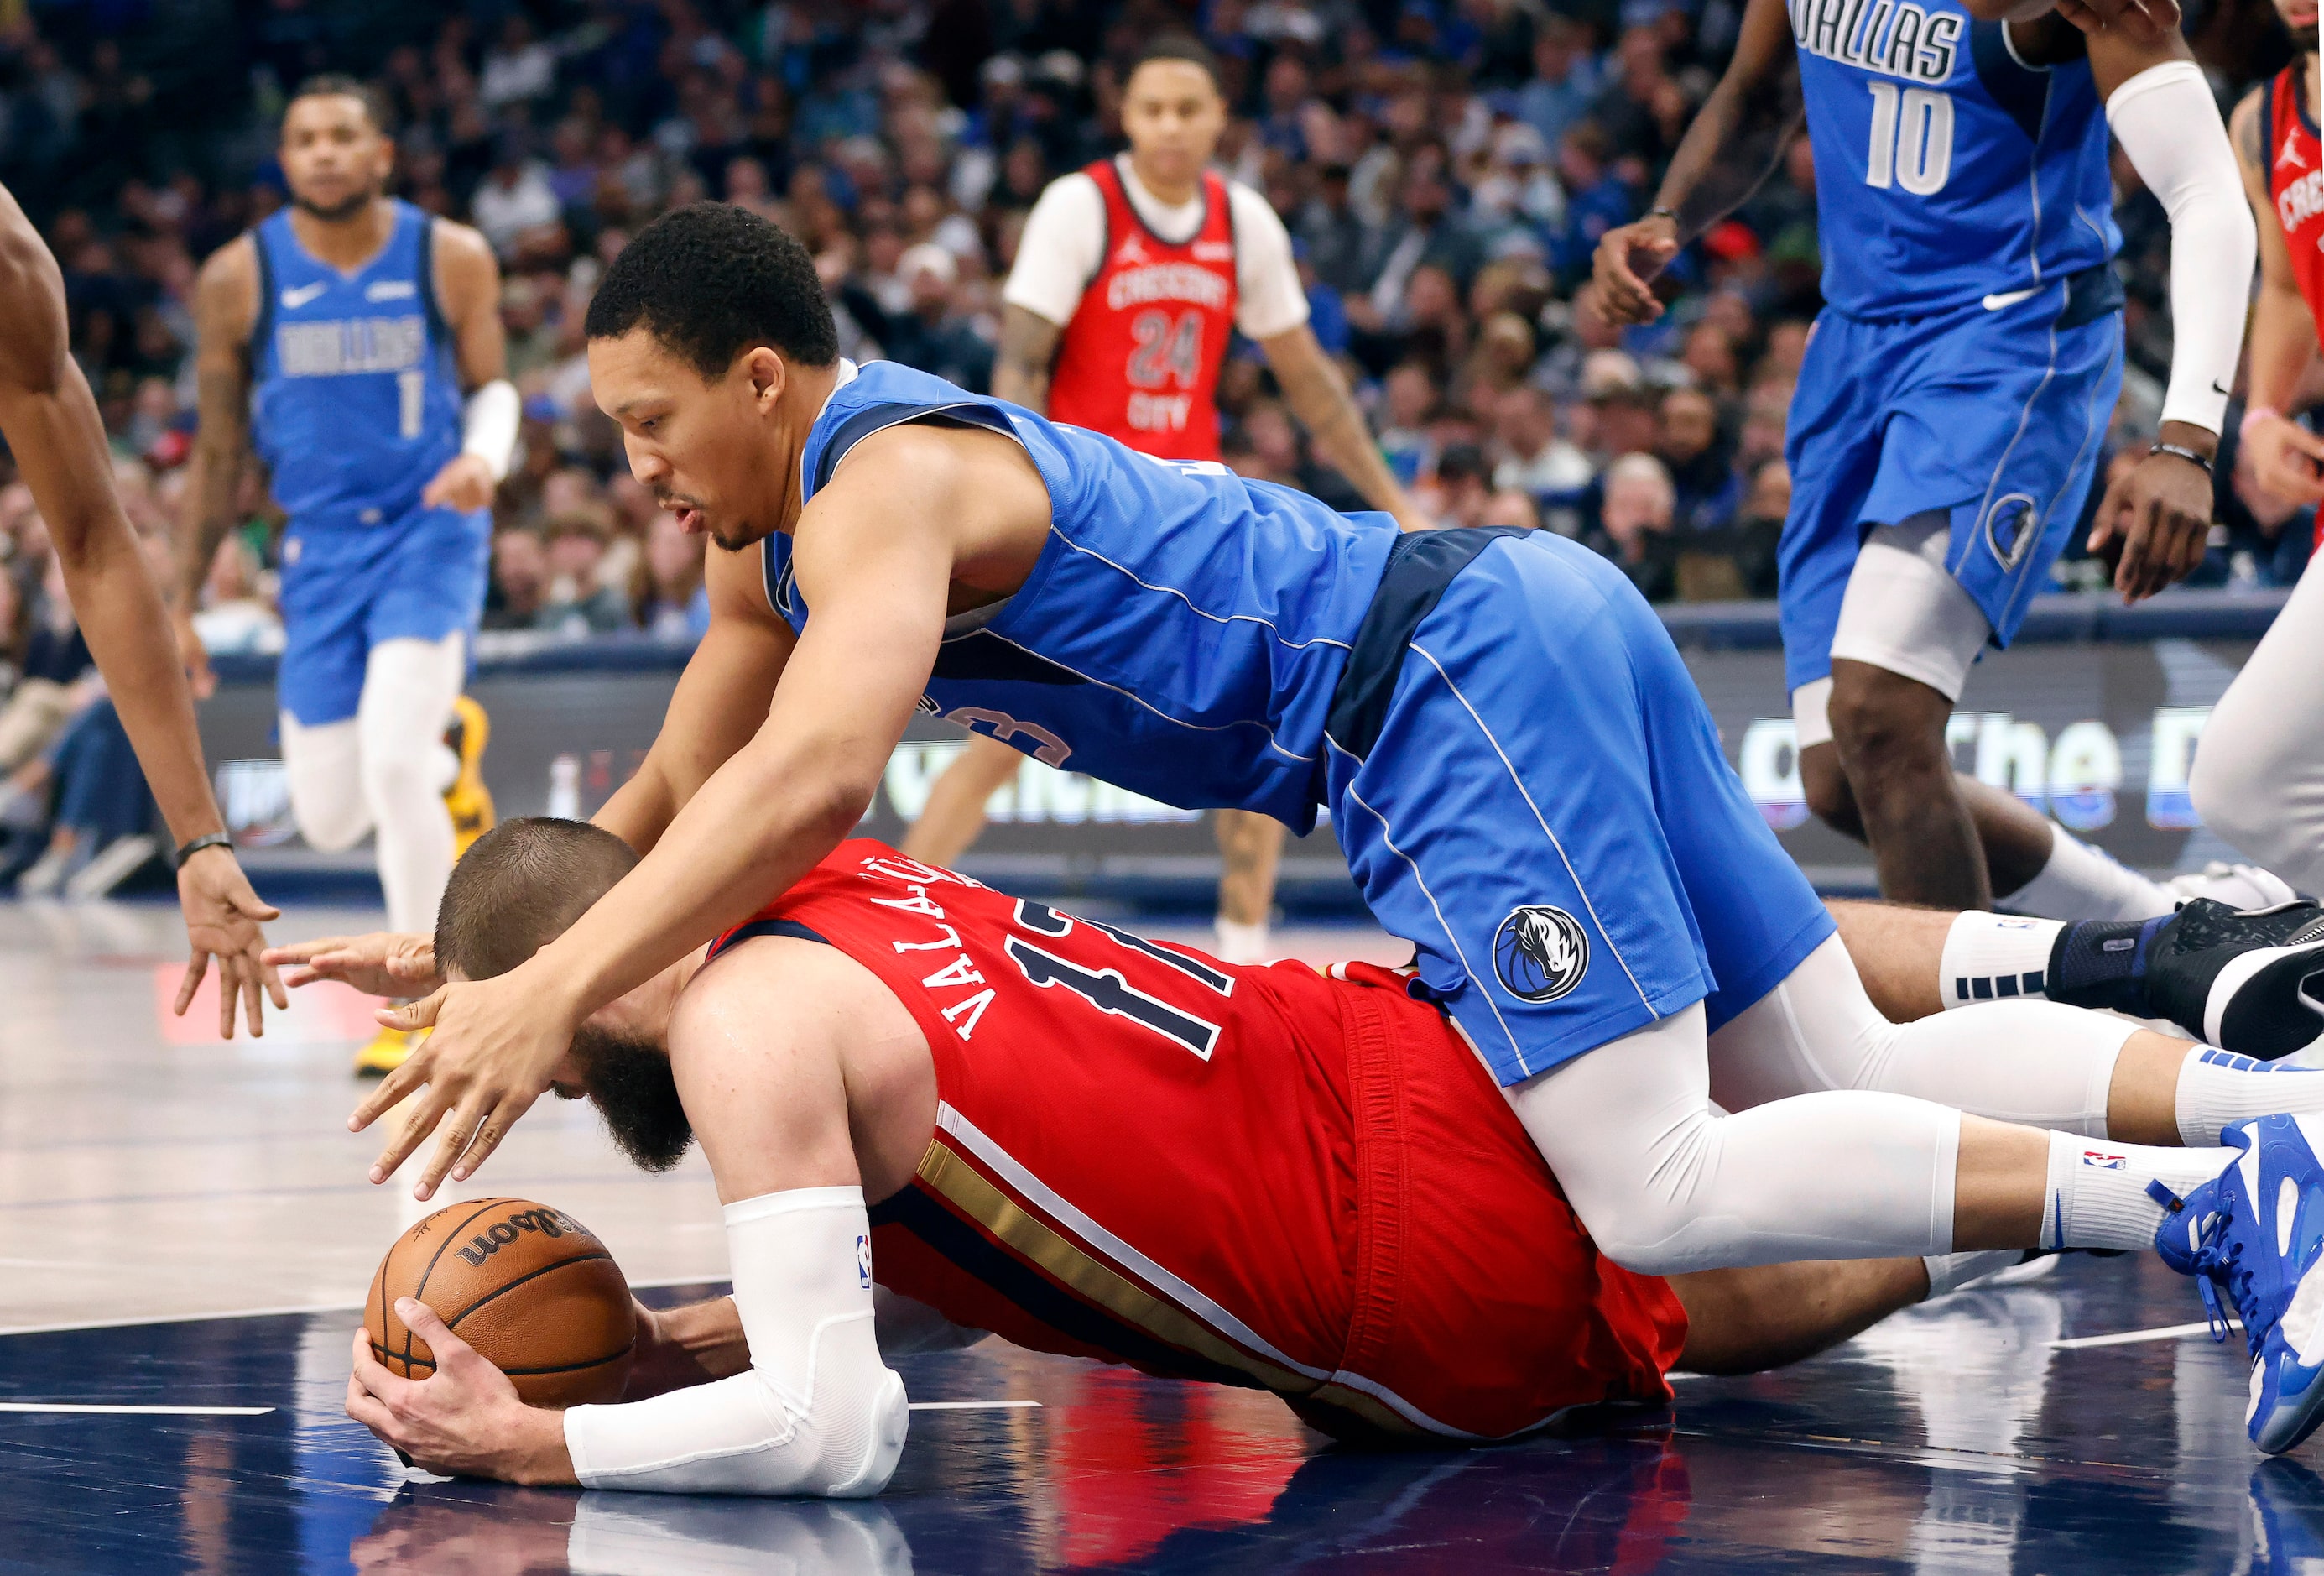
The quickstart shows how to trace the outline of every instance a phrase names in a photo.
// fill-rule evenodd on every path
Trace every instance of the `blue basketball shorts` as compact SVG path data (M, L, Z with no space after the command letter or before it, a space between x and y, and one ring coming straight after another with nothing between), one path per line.
M1553 533L1484 528L1402 536L1351 654L1327 725L1327 787L1335 830L1373 915L1418 949L1416 992L1443 1001L1504 1086L1545 1071L1702 999L1714 1029L1764 996L1835 929L1830 916L1729 767L1702 696L1658 618L1624 576L1598 555Z
M293 520L282 540L281 599L287 642L278 667L278 704L301 725L312 728L353 718L358 709L368 654L374 645L400 637L435 642L458 633L473 637L481 619L489 566L491 512L468 513L416 507L407 515L373 525Z
M1945 566L1983 611L1996 644L2006 646L2081 515L2123 378L2122 286L2107 265L2037 288L1924 318L1871 322L1827 309L1816 320L1790 409L1785 450L1794 490L1779 548L1779 597L1788 690L1827 677L1844 592L1868 531L1937 512L1950 523Z

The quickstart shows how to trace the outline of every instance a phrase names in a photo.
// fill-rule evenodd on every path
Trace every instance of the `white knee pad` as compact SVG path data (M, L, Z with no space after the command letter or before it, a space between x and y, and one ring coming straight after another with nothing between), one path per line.
M302 838L311 847L322 852L339 852L356 845L373 828L373 815L362 776L359 724L355 718L311 727L300 725L287 710L279 716L281 747L292 811Z
M1957 701L1970 669L1990 634L1987 621L1976 602L1944 567L1950 530L1942 514L1875 528L1868 533L1846 586L1830 655L1859 662L1921 681ZM1833 681L1828 676L1801 686L1790 695L1798 749L1832 741L1829 711Z

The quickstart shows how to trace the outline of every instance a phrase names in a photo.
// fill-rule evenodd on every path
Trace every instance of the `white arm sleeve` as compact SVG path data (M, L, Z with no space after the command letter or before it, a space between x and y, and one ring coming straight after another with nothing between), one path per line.
M722 1493L857 1497L878 1494L894 1473L909 1416L901 1378L883 1365L875 1338L868 1217L860 1187L791 1190L737 1202L724 1209L736 1303L753 1364L748 1372L633 1404L575 1407L565 1414L565 1436L576 1477L587 1488L677 1493Z
M462 451L483 459L496 483L505 478L512 464L519 431L522 405L516 387L506 379L496 379L475 389L465 401Z
M1083 172L1058 177L1043 192L1026 218L1016 259L1003 292L1003 303L1026 309L1058 326L1071 322L1086 286L1102 264L1106 226L1103 199L1094 181Z
M2148 69L2122 84L2106 103L2109 124L2133 165L2166 209L2172 225L2171 302L2175 350L2161 417L2219 431L2238 359L2256 254L2256 230L2224 125L2200 68L2191 60L2172 60Z
M1238 290L1237 327L1249 339L1262 340L1298 327L1309 319L1309 306L1297 273L1287 230L1265 197L1255 190L1237 183L1230 185L1230 200L1234 224Z

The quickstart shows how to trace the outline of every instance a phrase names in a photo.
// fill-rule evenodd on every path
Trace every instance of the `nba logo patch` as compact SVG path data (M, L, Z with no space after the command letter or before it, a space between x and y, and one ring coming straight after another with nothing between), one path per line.
M2082 1155L2082 1163L2085 1166L2118 1171L2126 1170L2126 1156L2121 1154L2085 1150Z
M1527 1002L1545 1003L1559 999L1575 988L1586 974L1590 952L1585 931L1573 916L1555 905L1534 904L1515 908L1503 922L1494 937L1494 962L1499 979L1512 995Z
M868 1237L859 1233L856 1245L856 1254L860 1285L866 1290L872 1286L872 1256Z

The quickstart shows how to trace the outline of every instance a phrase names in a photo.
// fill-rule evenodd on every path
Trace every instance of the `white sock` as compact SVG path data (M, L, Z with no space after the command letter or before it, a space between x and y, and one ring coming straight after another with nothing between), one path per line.
M2049 962L2056 937L2064 927L2062 921L1969 911L1958 913L1949 932L1940 960L1940 994L1945 1009L1954 1009L1984 1001L2018 997L2040 997L2043 993Z
M2239 1153L2221 1147L2180 1149L2111 1143L2055 1132L2050 1135L2046 1201L2038 1246L2046 1248L2073 1247L2140 1249L2152 1247L2163 1210L2146 1191L2148 1182L2159 1180L2179 1196L2218 1176Z
M2145 919L2173 912L2177 899L2169 890L2071 836L2052 822L2051 854L2041 873L2019 890L1997 900L2012 911L2061 920L2092 919L2125 920Z
M2324 1112L2324 1074L2309 1068L2260 1061L2203 1045L2190 1046L2177 1081L2175 1101L2177 1125L2182 1142L2190 1147L2218 1145L2225 1127L2273 1114Z
M1269 961L1270 926L1266 922L1244 923L1230 920L1222 915L1214 919L1214 950L1220 960L1234 964L1256 964Z
M2022 1260L2024 1249L2003 1249L1968 1251L1923 1256L1930 1286L1923 1302L1944 1296L1986 1276L2012 1266Z

